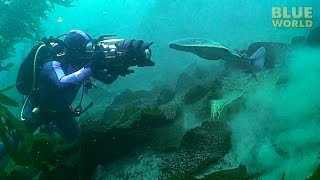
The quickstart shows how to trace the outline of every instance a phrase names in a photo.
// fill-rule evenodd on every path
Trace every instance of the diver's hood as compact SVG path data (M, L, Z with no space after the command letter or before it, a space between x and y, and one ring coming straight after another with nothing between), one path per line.
M65 44L69 47L67 48L77 51L85 50L85 48L88 42L90 42L92 39L88 34L80 30L71 30L71 31L67 33L65 38L64 40Z

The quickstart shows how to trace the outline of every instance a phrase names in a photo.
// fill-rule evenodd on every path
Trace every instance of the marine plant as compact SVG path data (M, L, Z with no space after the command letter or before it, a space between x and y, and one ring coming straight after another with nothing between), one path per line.
M45 174L47 175L59 170L62 167L71 167L76 166L77 152L79 148L77 142L73 144L67 144L58 136L54 134L45 134L39 133L33 134L27 131L27 129L22 121L17 120L15 116L10 112L6 106L19 106L16 101L4 94L4 92L15 86L9 86L0 91L0 139L4 145L9 159L0 173L1 177L10 177L10 174L18 167L28 167L34 172Z
M59 5L67 7L71 7L76 0L2 0L0 3L0 41L0 60L4 60L14 55L14 45L21 41L25 39L29 39L35 41L39 41L41 37L41 34L43 31L41 27L41 20L47 18L47 13L53 11L56 5Z

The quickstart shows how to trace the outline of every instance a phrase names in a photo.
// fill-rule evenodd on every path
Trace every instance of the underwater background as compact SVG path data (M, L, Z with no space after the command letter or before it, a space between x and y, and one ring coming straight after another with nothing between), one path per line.
M163 89L168 90L173 96L167 103L159 104L160 109L171 102L178 102L180 97L191 98L190 102L180 102L176 117L166 126L141 122L143 127L147 124L141 131L149 136L138 134L119 134L119 139L126 139L128 135L134 139L113 144L96 133L99 144L86 144L100 153L91 150L86 156L86 162L99 157L92 156L112 153L119 148L127 148L131 151L118 153L112 160L93 164L94 179L165 179L202 177L215 171L236 168L241 164L246 166L247 174L241 179L306 179L314 173L320 162L320 103L320 52L318 48L301 47L290 54L284 73L282 68L277 75L277 69L268 74L261 74L259 84L249 85L251 89L234 96L228 104L242 107L234 111L227 111L226 118L215 120L211 117L213 109L211 92L220 85L216 80L221 80L224 74L221 69L223 65L221 61L208 61L188 53L182 53L169 48L168 44L173 40L192 37L215 40L233 49L245 49L254 42L280 42L289 44L294 36L307 36L313 28L274 28L272 24L271 8L275 6L308 6L313 7L314 28L319 26L320 12L320 3L313 0L275 0L265 1L243 0L147 0L143 1L127 0L79 0L73 3L74 7L57 6L48 13L46 18L41 18L41 37L57 36L73 29L80 29L95 37L105 34L115 34L121 38L131 38L154 42L152 58L157 65L150 68L135 68L135 73L119 79L111 85L98 84L98 88L89 91L85 98L85 103L94 101L95 105L80 118L81 122L88 123L90 128L100 128L113 129L114 121L104 124L103 119L111 116L108 108L121 109L126 116L134 111L128 107L137 107L145 110ZM36 42L29 39L23 39L15 44L14 55L4 61L5 64L11 62L15 64L10 70L0 72L0 87L4 88L15 83L17 73L20 63ZM21 109L22 97L13 89L4 93L19 102L19 107L9 107L10 112L18 118ZM288 80L283 87L275 87L275 83L283 73ZM232 96L234 92L224 89L220 92L223 99ZM238 82L248 76L242 73L230 76ZM192 166L193 154L205 160ZM226 121L226 124L204 124L208 121ZM200 116L198 106L209 108ZM138 103L128 100L132 95L140 99ZM235 179L226 175L210 179ZM227 146L218 152L212 149L222 146ZM7 29L14 31L17 27L12 26ZM10 2L15 0L2 0L1 3ZM222 129L229 132L216 133ZM205 143L198 143L206 137ZM215 152L220 155L212 157ZM198 152L200 148L206 152ZM241 102L234 102L240 98Z

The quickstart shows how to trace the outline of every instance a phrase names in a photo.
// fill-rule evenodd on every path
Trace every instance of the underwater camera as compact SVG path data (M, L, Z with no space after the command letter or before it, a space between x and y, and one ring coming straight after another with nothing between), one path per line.
M102 70L103 69L108 69L114 71L119 71L120 69L123 70L123 68L127 68L131 66L135 66L136 64L133 59L123 58L123 57L127 56L126 52L118 49L117 44L125 40L126 39L112 38L113 37L117 35L104 35L97 38L99 39L94 39L91 41L86 45L86 57L91 58L95 53L99 52L103 52L105 61L102 61L100 65Z
M114 58L123 55L123 52L119 52L117 49L117 48L116 44L124 40L125 39L117 39L109 38L117 35L104 35L102 36L101 36L97 39L95 39L89 42L86 46L86 51L87 57L91 57L94 53L98 52L102 52L105 54L105 58Z
M128 53L118 48L118 43L119 43L125 40L125 39L114 38L110 38L115 36L117 35L104 35L97 38L99 39L94 39L87 44L86 47L86 54L87 58L91 58L96 53L103 53L102 57L100 57L104 59L99 64L100 70L105 70L113 72L116 72L120 74L129 74L134 73L134 70L133 70L127 69L132 66L136 66L136 64L135 59L129 58L125 58L128 57Z
M119 48L118 46L121 42L125 41L125 39L115 38L111 38L117 35L104 35L97 38L99 39L94 39L87 44L86 47L86 54L87 58L90 58L96 53L104 52L102 57L106 60L101 63L101 68L104 69L112 69L114 70L120 68L120 69L127 68L133 66L137 66L141 67L146 66L153 66L154 62L150 60L152 53L150 49L149 50L149 46L153 44L154 43L149 43L148 48L144 49L143 55L138 58L136 58L136 51L131 49L123 48L124 47Z

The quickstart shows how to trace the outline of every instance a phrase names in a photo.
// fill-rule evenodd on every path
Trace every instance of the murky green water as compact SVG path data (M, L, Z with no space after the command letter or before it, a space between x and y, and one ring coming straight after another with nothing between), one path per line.
M94 101L94 106L78 118L86 133L72 151L73 156L80 151L80 155L70 159L60 157L71 157L64 151L56 158L43 160L44 171L35 159L41 156L29 151L34 146L46 147L38 151L44 154L59 145L55 142L49 148L38 142L51 142L50 139L29 141L34 143L33 146L14 146L2 160L3 177L11 179L18 176L10 172L21 172L35 176L46 170L52 172L39 178L87 179L94 175L94 179L168 179L192 177L200 178L215 171L236 168L241 164L246 166L247 170L240 173L244 179L304 179L310 177L319 165L320 141L320 119L319 115L320 89L319 80L320 70L319 31L310 36L311 30L319 26L320 4L311 0L288 0L266 1L242 0L238 1L224 0L150 0L146 1L118 0L38 1L1 0L0 5L0 60L3 60L0 71L0 90L16 83L17 73L21 63L30 50L42 37L57 36L74 29L81 29L96 38L104 34L116 34L118 38L152 40L152 58L157 65L150 67L133 67L135 73L124 77L120 77L112 84L96 83L99 88L93 88L84 98L84 105ZM217 42L232 50L233 57L245 55L251 56L257 49L253 42L269 42L258 46L266 47L267 53L264 71L253 74L239 64L231 65L222 60L206 60L196 53L213 53L212 49L194 49L187 52L176 51L168 46L170 42L185 38L199 38ZM0 137L14 136L16 126L9 126L8 120L18 121L23 104L22 97L15 88L1 92L9 97L0 97L0 116L2 120ZM275 28L275 21L281 21L287 27ZM236 172L231 173L221 179L234 179ZM18 130L17 132L29 137L38 136ZM215 49L214 53L223 59L222 51ZM21 160L24 155L35 157L28 160ZM81 93L79 93L74 106L79 102ZM298 40L296 44L292 39L298 36ZM14 119L6 109L7 109L18 119ZM18 169L29 166L34 169ZM85 173L77 173L78 168ZM61 170L70 172L64 175ZM270 42L283 43L271 45ZM212 176L207 179L218 179Z

